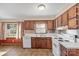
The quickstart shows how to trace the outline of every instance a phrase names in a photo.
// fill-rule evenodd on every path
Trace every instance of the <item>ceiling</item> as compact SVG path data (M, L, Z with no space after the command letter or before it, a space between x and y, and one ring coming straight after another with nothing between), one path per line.
M48 18L52 17L52 18L56 16L59 12L66 8L70 5L72 4L66 3L45 3L44 5L46 6L45 10L38 10L37 6L41 4L37 3L0 3L0 19L21 19L34 18Z

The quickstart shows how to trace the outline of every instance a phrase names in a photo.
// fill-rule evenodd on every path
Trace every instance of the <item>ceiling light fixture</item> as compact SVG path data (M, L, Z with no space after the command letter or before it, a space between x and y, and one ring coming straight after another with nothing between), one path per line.
M46 6L44 4L40 4L39 6L38 4L38 9L41 10L45 10Z

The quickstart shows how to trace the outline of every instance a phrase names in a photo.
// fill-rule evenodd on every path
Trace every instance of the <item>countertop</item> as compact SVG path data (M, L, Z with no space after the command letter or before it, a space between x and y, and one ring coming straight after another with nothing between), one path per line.
M60 44L62 44L65 48L70 49L79 49L79 41L78 43L68 42L60 42Z
M40 34L28 33L29 34L25 34L24 36L33 37L52 37L54 35L52 33Z

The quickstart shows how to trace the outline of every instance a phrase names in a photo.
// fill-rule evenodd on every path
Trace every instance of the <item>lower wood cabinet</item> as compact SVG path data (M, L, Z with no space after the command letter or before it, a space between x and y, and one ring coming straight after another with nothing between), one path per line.
M51 37L32 37L31 40L31 44L32 48L40 48L47 49L51 49L52 48L52 44Z
M74 49L76 48L66 48L62 45L60 43L60 46L61 56L79 56L79 49L78 48Z

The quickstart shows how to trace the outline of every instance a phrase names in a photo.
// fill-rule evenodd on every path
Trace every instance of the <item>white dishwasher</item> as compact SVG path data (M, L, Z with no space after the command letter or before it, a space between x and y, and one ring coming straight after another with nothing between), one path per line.
M23 37L23 48L31 48L31 37L30 36L27 36Z

